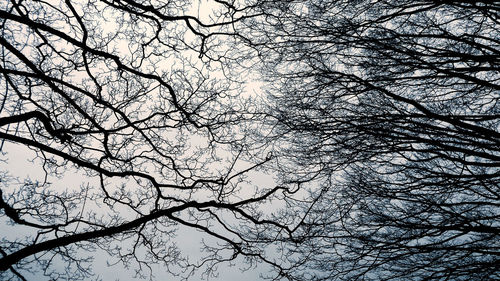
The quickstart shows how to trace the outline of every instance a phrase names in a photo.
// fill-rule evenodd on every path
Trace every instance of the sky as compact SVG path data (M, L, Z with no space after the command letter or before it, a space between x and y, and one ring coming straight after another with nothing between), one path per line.
M7 171L11 177L21 180L28 179L35 181L44 181L44 172L34 158L33 152L19 145L5 142L0 157L0 171ZM198 271L188 280L248 281L262 280L261 274L270 274L270 268L263 264L249 269L243 258L239 257L231 263L225 263L218 266L217 277L201 276L202 272ZM93 252L82 252L81 256L93 256L92 268L96 278L106 281L110 280L129 281L149 279L134 278L134 265L129 269L125 269L122 263L112 264L115 260L102 250L97 249ZM200 251L202 240L211 241L209 238L192 229L180 228L172 242L177 244L183 255L195 260L201 255ZM55 189L72 188L79 188L79 182L92 183L92 179L79 174L67 173L60 179L48 178L48 182L53 181ZM25 233L30 233L27 227L10 226L4 216L0 222L0 237L10 239L22 237ZM152 265L154 280L181 280L180 277L173 276L160 265ZM273 177L260 172L255 172L252 176L254 184L269 185L274 184ZM31 274L23 272L28 280L39 281L50 280L39 273ZM14 190L16 186L1 186L4 194ZM63 269L64 263L60 263L56 267ZM240 270L246 268L244 272Z
M35 160L35 154L24 147L7 142L3 144L0 159L0 171L7 171L10 177L21 184L24 180L28 179L34 182L42 182L46 180L40 160ZM218 276L207 280L232 281L260 280L259 275L268 272L269 268L263 265L242 272L238 269L247 267L243 258L238 258L232 263L219 266ZM123 265L119 263L113 266L108 266L106 261L110 261L102 251L97 250L94 254L95 259L93 266L96 276L105 280L138 280L133 278L133 268L127 271L123 269ZM97 185L96 178L90 178L77 171L67 171L59 178L50 176L47 181L53 183L50 187L57 191L64 190L77 190L86 184ZM174 241L178 244L182 253L195 260L200 254L199 250L203 236L191 229L179 229L177 236ZM193 1L196 5L187 13L197 16L201 19L209 22L212 14L211 9L219 6L213 1ZM25 227L10 227L4 217L0 223L5 227L0 227L0 236L5 238L12 237L22 237L29 232ZM252 173L249 180L255 185L269 187L275 184L273 176L262 173ZM175 277L171 277L160 267L156 267L153 273L157 278L156 280L179 280ZM254 95L259 91L260 83L252 81L246 89L247 93ZM2 189L5 195L15 191L18 185L3 183ZM102 26L103 32L114 30L117 26L110 25L111 21L108 17L106 24ZM31 275L24 273L29 280L44 280L39 274ZM189 280L200 280L199 272ZM87 208L98 208L97 205L88 203ZM210 73L215 77L222 74ZM48 1L52 3L59 3L59 1ZM60 268L64 267L61 262ZM1 116L5 114L0 112Z

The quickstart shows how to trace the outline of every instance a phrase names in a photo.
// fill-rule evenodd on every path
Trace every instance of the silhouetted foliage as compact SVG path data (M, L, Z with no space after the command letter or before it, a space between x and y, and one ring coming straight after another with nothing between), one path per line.
M500 4L496 1L340 1L298 0L294 1L259 1L254 8L266 15L246 21L242 34L249 34L247 43L261 59L270 97L267 122L272 133L267 135L268 146L281 147L275 151L283 183L311 190L306 197L287 197L288 211L283 216L295 216L299 224L291 240L284 247L283 275L295 280L491 280L500 278L500 188L500 72Z
M12 151L24 151L42 171L42 176L15 177L7 171L1 173L0 211L2 222L17 235L5 235L0 242L0 277L24 280L24 275L39 272L51 278L88 279L92 274L89 261L96 249L108 251L110 261L133 267L142 278L150 275L152 263L158 263L173 274L188 278L196 269L213 276L218 264L244 256L249 268L262 261L276 270L267 277L274 280L499 280L500 156L500 66L499 2L491 1L337 1L308 0L276 1L213 1L197 10L203 1L8 1L1 4L1 90L0 125L1 151L9 153L5 163L12 163ZM201 247L205 254L197 262L184 255L173 239L178 230L198 231L210 239ZM278 187L253 184L247 176L260 167L277 174ZM247 81L262 86L262 103L248 101Z

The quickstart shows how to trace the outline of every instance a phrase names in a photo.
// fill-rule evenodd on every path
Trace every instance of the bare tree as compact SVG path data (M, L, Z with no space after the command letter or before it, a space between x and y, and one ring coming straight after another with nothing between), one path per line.
M297 0L293 1L259 1L250 6L261 16L247 19L238 27L241 34L249 34L245 42L260 57L267 91L270 95L266 121L272 133L266 136L266 145L273 147L282 183L308 190L308 195L286 197L287 211L282 216L295 217L294 233L282 248L284 259L281 264L281 274L293 280L487 280L500 279L500 130L500 68L499 1L343 1Z
M114 261L135 265L139 276L149 276L152 263L161 263L174 274L190 275L192 270L200 268L210 275L213 265L245 255L250 266L258 259L265 258L261 248L252 246L261 234L287 228L264 217L261 205L269 201L281 188L270 186L254 187L245 180L245 174L271 159L259 156L262 161L248 164L249 154L242 131L252 119L240 94L240 85L227 76L227 68L239 55L222 43L234 40L232 26L249 15L238 16L230 3L215 1L211 9L196 13L195 1L70 1L9 0L0 3L1 37L1 81L0 136L2 149L12 159L12 151L24 151L43 172L43 177L17 178L7 171L1 173L0 214L4 237L0 240L0 280L25 280L25 274L43 274L49 278L88 279L92 275L88 255L98 248L107 251ZM171 240L179 226L203 233L217 242L205 245L206 255L200 261L190 262ZM175 264L185 271L170 270ZM18 232L13 239L6 231Z
M1 81L0 133L2 151L10 152L23 147L43 172L42 178L16 178L7 171L1 173L0 211L2 222L19 235L5 235L0 242L0 277L24 280L23 275L38 271L51 278L88 279L92 274L85 252L91 256L94 249L106 250L114 261L135 265L139 274L151 274L151 263L160 263L174 274L190 275L195 268L211 275L213 266L244 255L251 266L261 260L277 269L270 278L296 280L499 280L499 185L500 181L499 32L500 5L494 1L333 1L311 0L273 1L214 1L212 8L201 13L195 1L7 1L1 4ZM178 227L199 231L220 243L205 244L206 255L196 263L183 256L172 240ZM258 116L242 96L242 70L260 67L268 99ZM244 177L259 166L274 169L280 177L280 187L254 186ZM276 213L265 212L271 202ZM252 131L261 141L254 143Z

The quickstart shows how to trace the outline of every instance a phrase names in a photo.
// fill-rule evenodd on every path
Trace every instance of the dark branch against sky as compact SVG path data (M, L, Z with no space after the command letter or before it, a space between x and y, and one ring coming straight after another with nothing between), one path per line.
M25 280L31 278L86 280L95 277L92 259L104 260L140 278L158 279L157 271L179 279L222 278L217 274L233 264L271 280L499 280L500 156L500 64L499 3L492 1L337 1L309 0L277 1L96 1L61 1L11 0L0 3L0 99L0 132L3 169L0 173L0 222L6 227L0 233L0 275L2 279ZM183 240L182 233L201 239L199 254L184 250L194 242Z

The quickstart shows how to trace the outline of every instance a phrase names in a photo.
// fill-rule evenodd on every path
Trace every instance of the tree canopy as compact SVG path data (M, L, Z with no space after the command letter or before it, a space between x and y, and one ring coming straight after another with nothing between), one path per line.
M249 267L265 264L273 271L261 277L278 280L500 280L500 168L500 23L500 3L493 1L350 1L343 0L241 1L70 1L10 0L0 4L1 36L0 120L1 158L8 168L0 173L0 222L16 236L0 230L0 278L23 280L38 272L50 278L88 279L93 275L90 261L95 250L108 252L110 261L134 267L139 277L152 277L152 264L157 263L174 275L188 278L197 270L214 277L216 266L244 257ZM200 258L194 261L174 243L178 230L195 231L207 239ZM12 154L31 159L33 171L21 177ZM275 177L275 182L262 183L256 174L262 171Z
M118 262L138 268L139 276L149 276L150 265L160 263L173 274L189 276L195 268L210 273L217 263L247 255L251 264L261 253L247 245L259 232L283 227L262 217L259 208L280 189L273 186L254 186L245 181L245 173L269 160L250 162L243 135L244 123L251 120L244 99L240 98L241 86L224 73L223 58L232 52L222 45L221 39L238 19L229 17L219 11L224 4L198 14L191 1L160 2L124 1L14 1L1 2L1 113L0 118L2 149L33 160L32 171L24 179L12 174L23 167L12 166L1 174L1 192L2 229L20 233L13 237L2 232L0 264L1 279L24 278L25 274L45 275L52 279L65 278L73 280L91 278L89 258L97 248L108 252L113 263ZM204 257L195 262L183 255L173 241L175 230L182 226L217 241L206 245ZM7 163L17 156L9 153Z
M280 166L282 182L300 187L310 185L310 196L306 202L289 199L291 214L305 214L296 233L299 243L290 243L283 247L296 280L489 280L499 278L499 187L500 173L499 56L500 52L499 15L500 7L496 1L268 1L258 5L265 19L252 21L247 28L255 30L252 43L263 63L263 73L268 83L268 123L273 141L282 145Z

